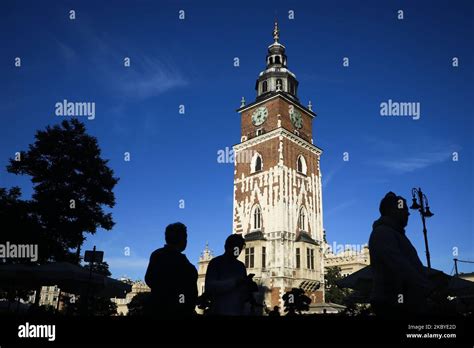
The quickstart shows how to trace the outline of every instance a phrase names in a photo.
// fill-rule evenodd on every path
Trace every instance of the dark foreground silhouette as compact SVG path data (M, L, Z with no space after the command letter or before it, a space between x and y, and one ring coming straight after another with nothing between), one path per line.
M237 259L241 252L245 246L245 242L241 235L233 234L226 239L224 254L217 257L211 260L206 273L205 286L205 290L210 302L209 307L208 314L215 315L231 315L235 316L247 314L245 308L246 302L255 305L252 293L258 291L257 285L252 280L253 274L247 274L245 265Z
M409 214L408 207L404 198L390 191L382 200L380 204L380 218L374 222L369 242L370 257L373 275L373 286L371 300L372 307L376 315L388 317L406 317L410 315L417 315L426 314L428 309L427 296L431 294L434 288L427 276L415 249L405 234L405 227L407 226Z
M187 243L187 235L186 226L181 223L174 223L166 227L165 235L166 245L162 248L155 250L151 255L149 264L146 272L145 279L146 284L151 288L151 297L149 302L146 307L145 312L149 317L162 318L185 317L195 314L195 309L197 297L197 273L196 269L182 252L185 250Z

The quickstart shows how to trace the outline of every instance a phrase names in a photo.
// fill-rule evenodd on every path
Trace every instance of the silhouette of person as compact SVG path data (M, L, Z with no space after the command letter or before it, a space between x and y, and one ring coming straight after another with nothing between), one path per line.
M269 316L274 317L280 317L280 310L279 306L275 306L274 305L273 310L271 310L268 314Z
M205 291L209 294L211 301L209 312L210 315L223 315L234 316L243 315L245 306L250 294L249 284L253 281L247 275L245 265L237 259L245 245L244 239L239 234L232 234L225 240L225 250L224 254L214 258L209 262L205 282Z
M187 245L187 229L184 224L177 222L167 226L165 232L165 237L166 243L164 247L156 250L151 254L149 264L146 272L145 279L146 284L151 288L151 300L148 306L147 314L153 317L163 318L188 316L195 313L195 307L197 299L197 273L196 269L182 252L184 251Z
M379 208L381 217L373 223L373 229L369 241L369 248L373 278L373 285L371 297L371 305L376 315L388 317L401 317L413 314L423 314L426 309L426 297L431 291L432 287L426 275L422 264L415 249L405 234L405 228L408 222L409 213L405 198L390 192L382 200Z

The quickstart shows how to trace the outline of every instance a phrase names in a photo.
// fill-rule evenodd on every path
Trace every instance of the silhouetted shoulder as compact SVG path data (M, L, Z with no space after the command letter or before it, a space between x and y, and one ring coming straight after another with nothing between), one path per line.
M209 265L210 266L212 265L221 263L223 260L223 255L221 255L216 257L215 257L210 260Z
M151 259L154 259L161 256L165 252L165 248L161 247L163 248L159 248L152 252L150 256Z
M241 261L237 259L236 260L237 262L242 269L246 272L246 268L244 263Z
M400 235L400 233L393 229L389 227L383 226L378 226L373 228L373 230L370 236L369 241L370 243L370 240L375 241L382 241L387 240L394 241L399 239Z
M183 261L189 268L195 277L197 278L198 274L196 267L190 262L186 255L182 254L180 255L183 257Z
M223 264L231 264L238 267L244 269L242 270L246 270L244 263L239 260L232 257L227 257L225 254L212 258L211 260L208 267L217 266Z

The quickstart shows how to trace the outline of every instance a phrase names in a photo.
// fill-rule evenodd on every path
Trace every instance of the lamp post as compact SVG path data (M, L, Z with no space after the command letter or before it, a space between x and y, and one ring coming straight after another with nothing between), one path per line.
M431 216L435 215L430 211L428 200L426 196L422 191L421 188L412 188L412 199L413 203L410 209L417 210L419 211L422 219L424 239L426 252L427 264L428 268L431 269L430 255L429 251L427 233L425 218L433 217Z

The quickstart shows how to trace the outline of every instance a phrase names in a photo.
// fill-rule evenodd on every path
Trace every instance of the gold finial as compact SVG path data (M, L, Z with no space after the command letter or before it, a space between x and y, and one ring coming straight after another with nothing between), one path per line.
M273 33L273 37L276 43L277 41L278 43L279 37L279 30L277 21L275 20L274 28Z

